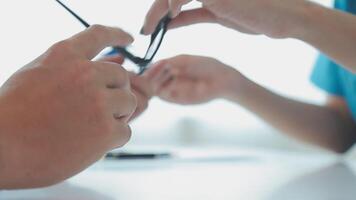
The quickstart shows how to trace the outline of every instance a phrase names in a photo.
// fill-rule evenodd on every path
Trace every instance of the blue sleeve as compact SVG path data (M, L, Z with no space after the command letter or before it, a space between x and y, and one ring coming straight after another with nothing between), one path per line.
M343 92L342 87L340 83L340 76L339 71L340 67L339 66L324 55L320 55L317 61L311 76L311 80L315 85L328 93L332 95L339 96L343 96Z

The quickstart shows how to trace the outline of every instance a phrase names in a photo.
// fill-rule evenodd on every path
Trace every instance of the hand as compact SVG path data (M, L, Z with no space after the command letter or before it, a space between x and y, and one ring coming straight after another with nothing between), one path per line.
M152 98L154 93L153 91L153 87L151 83L145 74L140 76L136 75L137 74L130 73L131 86L132 90L132 91L136 97L137 101L137 107L135 111L131 117L130 120L132 120L136 118L144 112L147 108L149 104L150 99Z
M156 95L165 100L171 102L184 105L189 104L201 104L217 98L223 98L228 95L232 86L235 85L242 76L241 74L232 68L214 59L205 57L183 55L175 57L169 59L163 60L153 65L147 72L148 79L152 82L154 90Z
M151 82L148 81L147 78L146 74L139 76L133 73L129 73L131 86L131 89L137 100L137 106L135 111L130 120L134 119L140 115L147 109L149 102L153 95L153 90ZM101 61L112 62L119 64L123 64L124 60L123 56L118 55L114 55L116 56L103 57L105 58L100 59Z
M0 148L4 153L0 157L0 188L23 188L47 186L63 180L79 172L102 157L107 151L122 146L129 140L131 133L128 122L136 107L136 99L130 90L129 75L119 64L90 60L104 48L110 46L126 46L134 40L129 35L118 29L95 25L69 39L58 43L51 47L48 51L13 75L0 90Z
M149 11L146 17L143 29L143 34L151 34L154 30L160 19L169 12L170 12L174 19L170 24L170 28L174 28L192 24L208 22L213 23L217 23L244 33L257 34L263 34L275 38L282 38L289 37L299 31L298 25L303 23L304 10L303 8L311 2L304 0L287 0L283 1L279 0L199 0L202 4L201 8L181 12L182 6L192 1L193 0L156 0Z

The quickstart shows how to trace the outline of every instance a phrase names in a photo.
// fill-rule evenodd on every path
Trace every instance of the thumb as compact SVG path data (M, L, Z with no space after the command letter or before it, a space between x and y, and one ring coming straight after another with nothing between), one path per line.
M208 10L204 8L197 8L199 9L194 9L181 12L178 16L171 21L168 28L170 29L177 28L194 24L201 23L216 23L217 21L215 15Z
M171 17L174 18L178 16L181 11L182 6L192 1L193 0L169 0L169 6L171 14Z

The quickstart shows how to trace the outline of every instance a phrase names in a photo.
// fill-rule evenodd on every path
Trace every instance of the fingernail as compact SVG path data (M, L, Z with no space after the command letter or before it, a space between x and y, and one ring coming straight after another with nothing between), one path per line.
M145 35L145 31L143 26L140 31L141 36L142 35Z
M134 42L134 39L130 34L129 41L130 44Z
M127 46L128 46L134 42L135 41L135 37L134 39L131 35L127 38Z

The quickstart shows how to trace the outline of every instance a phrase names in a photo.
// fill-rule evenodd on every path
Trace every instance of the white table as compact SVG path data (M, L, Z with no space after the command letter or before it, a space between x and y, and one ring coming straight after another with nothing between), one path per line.
M248 150L202 149L184 149L174 150L178 154L178 158L163 160L139 161L103 161L64 183L44 189L0 192L0 199L13 200L123 200L181 200L185 199L204 200L235 200L239 199L250 200L335 200L347 200L356 199L356 177L352 167L335 156L316 153L296 153L261 150L255 151Z

